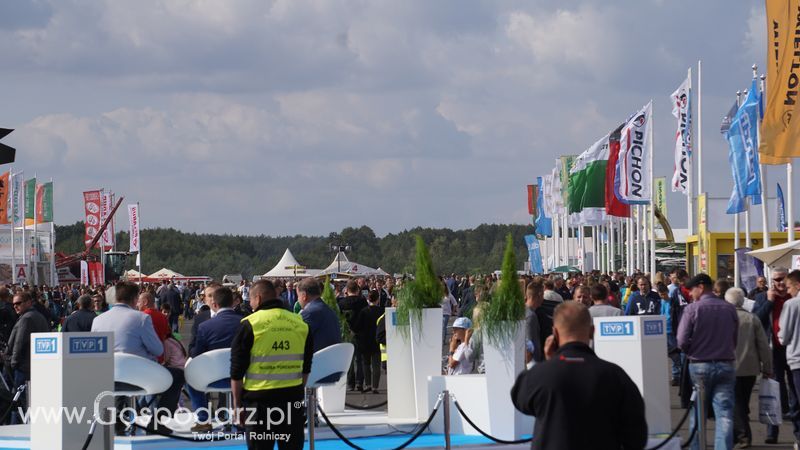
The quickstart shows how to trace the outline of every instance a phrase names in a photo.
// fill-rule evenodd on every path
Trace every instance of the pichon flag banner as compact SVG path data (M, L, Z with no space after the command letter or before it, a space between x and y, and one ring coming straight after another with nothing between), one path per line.
M140 228L138 204L129 204L128 206L129 220L130 252L140 252L140 241L139 226Z
M631 117L626 123L621 132L619 156L617 167L617 176L615 182L615 194L620 201L627 204L646 204L650 202L652 186L651 187L650 159L652 155L652 102L649 102L646 106Z
M797 18L800 0L766 0L767 46L767 79L769 83L763 121L761 125L759 150L762 163L770 165L788 163L790 158L800 157L800 148L797 144L800 140L800 85L797 52L797 37L800 33L800 22Z
M617 174L616 170L619 154L621 130L625 124L621 125L609 135L609 159L606 166L605 185L605 206L606 214L612 216L625 218L630 217L630 207L626 204L620 201L614 193L615 182Z
M109 251L114 248L115 232L113 224L113 220L110 220L104 232L101 240L104 251ZM104 192L102 195L101 218L104 222L109 215L112 208L112 192Z
M682 192L688 196L688 182L691 171L692 143L691 140L691 80L687 77L674 93L670 96L673 106L672 115L678 119L678 127L676 133L674 171L671 188L672 192Z
M85 223L85 246L88 248L92 241L99 231L101 224L101 190L84 191Z

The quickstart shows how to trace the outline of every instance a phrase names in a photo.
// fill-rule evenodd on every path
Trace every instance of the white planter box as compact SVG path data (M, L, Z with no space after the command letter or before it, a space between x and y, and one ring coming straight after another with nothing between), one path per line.
M422 312L422 319L418 324L412 319L410 327L410 341L414 388L414 397L416 401L416 420L423 421L427 419L433 406L428 400L428 377L440 376L442 372L442 356L443 314L441 308L425 308Z
M387 395L388 409L387 414L389 419L398 420L416 419L416 410L413 373L411 347L408 341L408 337L403 336L397 326L396 308L385 308L387 363Z
M498 438L506 440L514 440L531 433L533 429L533 417L525 415L516 410L511 400L510 391L520 373L526 369L525 362L525 320L517 321L517 329L512 341L501 347L494 345L484 336L482 340L485 370L489 402L488 407L491 426L489 430L483 430Z

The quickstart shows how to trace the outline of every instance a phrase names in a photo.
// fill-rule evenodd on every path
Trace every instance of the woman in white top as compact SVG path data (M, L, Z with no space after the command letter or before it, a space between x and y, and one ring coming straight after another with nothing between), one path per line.
M448 375L453 375L470 374L474 372L475 364L473 357L474 353L471 341L471 336L472 332L470 320L464 317L460 317L455 320L453 326L453 333L450 344L447 371Z
M443 325L442 340L443 344L445 343L446 335L446 329L448 325L449 321L451 315L457 314L457 303L455 298L450 292L446 284L442 282L443 289L445 294L442 300Z

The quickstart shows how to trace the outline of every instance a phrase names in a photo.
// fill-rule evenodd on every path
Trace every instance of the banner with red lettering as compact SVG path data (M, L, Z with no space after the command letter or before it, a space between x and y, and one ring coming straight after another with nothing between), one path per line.
M104 273L103 266L101 262L88 262L89 273L90 283L93 285L100 285L104 284Z
M139 219L138 204L128 204L129 220L129 227L130 245L129 252L140 252Z
M113 249L115 241L115 233L113 220L111 220L103 233L101 241L104 250L109 251ZM104 222L109 215L113 207L112 202L112 192L105 193L102 193L101 218Z
M8 207L10 192L10 181L9 177L10 173L7 171L0 175L0 224L8 224L10 223L8 215Z
M92 241L99 231L101 224L101 190L84 191L85 221L85 246L88 248Z

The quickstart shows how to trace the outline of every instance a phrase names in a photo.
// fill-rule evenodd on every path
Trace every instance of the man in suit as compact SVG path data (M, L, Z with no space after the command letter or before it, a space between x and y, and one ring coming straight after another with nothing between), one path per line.
M136 309L139 289L135 283L129 282L121 282L116 285L116 303L106 312L96 317L92 324L91 332L114 332L114 351L136 355L147 359L156 360L163 354L164 348L162 342L157 335L150 316ZM118 435L123 434L126 426L116 417L115 431ZM125 407L125 397L115 397L115 403L118 411Z
M197 314L195 315L192 327L192 336L188 348L189 355L193 354L193 353L197 338L199 325L210 319L211 315L210 305L214 289L215 290L222 287L220 283L212 282L207 285L200 295L200 299L204 304L200 308Z
M137 355L148 359L155 360L163 353L163 344L156 334L151 317L139 311L135 307L138 295L138 286L130 282L122 282L116 285L116 302L109 311L98 316L93 320L91 332L114 332L114 351Z
M303 319L309 326L309 334L313 340L313 352L341 342L341 331L337 314L320 298L321 292L321 287L319 282L312 278L302 280L297 287L298 302L303 306L300 314Z
M35 302L28 291L22 291L14 295L12 303L19 317L12 330L8 343L8 349L10 353L10 365L13 372L14 387L18 388L26 383L30 378L31 351L30 342L32 333L50 332L49 322L32 306ZM12 416L12 424L20 423L20 418L15 410ZM27 407L23 396L21 407Z
M233 310L233 293L230 289L223 287L210 290L210 295L206 296L207 302L210 298L210 318L202 322L197 328L195 343L190 352L190 356L194 358L203 353L213 350L231 347L231 343L237 331L243 316ZM197 413L197 422L190 431L197 432L206 432L211 430L212 426L208 419L208 411L200 408L206 407L206 394L187 385L193 408Z
M85 294L78 298L77 302L79 309L67 317L64 322L62 329L63 332L86 332L90 331L94 320L97 316L92 309L92 301L91 296Z
M290 281L286 285L286 290L280 294L283 301L286 309L292 311L297 301L297 294L294 283Z

